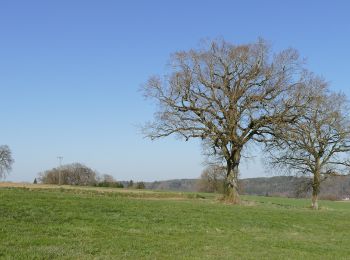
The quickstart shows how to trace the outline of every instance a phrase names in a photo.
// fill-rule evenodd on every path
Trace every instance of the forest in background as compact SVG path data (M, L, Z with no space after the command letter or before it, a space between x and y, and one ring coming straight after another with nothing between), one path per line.
M287 197L304 198L310 196L312 188L311 187L311 179L306 177L282 176L277 176L273 177L263 177L242 179L240 183L242 194L250 195L269 196L278 196ZM339 200L345 199L350 197L350 175L346 175L344 176L337 176L331 177L321 183L320 199ZM158 190L185 191L198 191L198 179L175 179L171 180L150 182L145 182L145 189Z

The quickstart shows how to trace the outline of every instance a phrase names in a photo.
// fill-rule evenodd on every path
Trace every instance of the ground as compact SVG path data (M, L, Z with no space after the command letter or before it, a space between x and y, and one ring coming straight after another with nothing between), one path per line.
M12 184L2 184L0 188L0 258L9 259L48 259L52 258L69 259L199 259L207 258L216 259L347 259L350 255L350 202L340 202L320 201L320 211L310 210L310 200L264 197L243 196L244 206L223 204L214 194L140 191L120 189L96 188L86 188Z

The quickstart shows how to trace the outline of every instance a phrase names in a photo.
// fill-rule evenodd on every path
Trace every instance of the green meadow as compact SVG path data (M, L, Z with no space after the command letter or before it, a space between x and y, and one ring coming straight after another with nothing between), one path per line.
M350 259L350 203L342 202L320 201L320 211L310 210L310 200L266 197L243 196L243 205L235 206L222 203L214 194L142 191L80 188L27 188L1 187L0 192L0 259L7 259L225 259Z

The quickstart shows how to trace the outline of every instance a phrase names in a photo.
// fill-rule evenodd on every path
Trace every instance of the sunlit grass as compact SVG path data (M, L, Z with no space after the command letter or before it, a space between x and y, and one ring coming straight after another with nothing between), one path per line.
M63 187L56 189L46 187L38 189L28 188L0 188L0 258L19 259L45 259L54 258L77 259L103 259L120 258L137 259L141 258L162 259L168 258L185 259L219 258L234 259L240 258L249 259L276 259L287 258L322 259L326 258L335 259L347 258L350 254L350 203L321 201L321 211L316 212L309 208L310 200L287 199L283 198L243 196L244 205L236 206L223 204L212 194L115 190L111 192L102 188L96 189L83 188L77 189Z

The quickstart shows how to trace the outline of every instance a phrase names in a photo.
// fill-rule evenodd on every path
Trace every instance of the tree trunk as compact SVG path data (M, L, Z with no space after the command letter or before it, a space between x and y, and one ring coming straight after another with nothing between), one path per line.
M314 173L313 183L312 186L313 190L312 195L312 207L314 210L318 210L318 195L320 191L320 172L318 160L317 159L316 165L317 163L316 169Z
M312 207L314 210L318 210L318 195L313 192L312 199Z
M239 166L241 154L240 155L240 150L237 150L232 153L231 159L227 160L227 167L226 186L225 197L225 201L230 202L228 203L239 204L240 202L240 198L238 188L238 182Z

